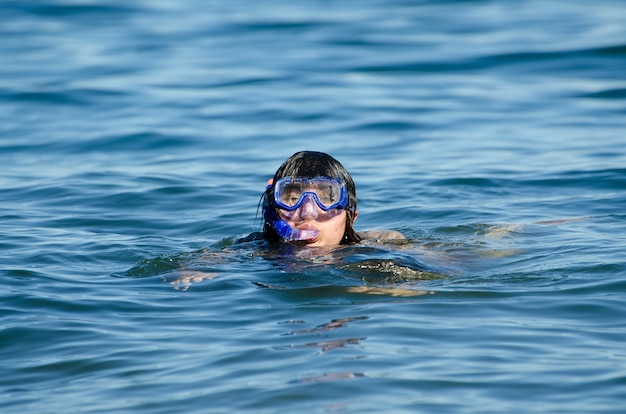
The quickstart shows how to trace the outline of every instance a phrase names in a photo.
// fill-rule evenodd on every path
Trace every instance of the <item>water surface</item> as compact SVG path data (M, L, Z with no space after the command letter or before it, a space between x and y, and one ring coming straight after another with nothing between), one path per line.
M0 303L1 407L2 413L195 412L514 412L615 413L623 411L626 383L625 264L626 116L626 8L621 1L400 1L204 2L38 0L0 3L0 235L0 274L5 284ZM326 151L341 161L356 179L360 213L356 229L396 229L408 236L408 243L366 244L335 249L272 248L262 243L234 244L235 240L261 228L258 201L267 180L285 158L302 149Z

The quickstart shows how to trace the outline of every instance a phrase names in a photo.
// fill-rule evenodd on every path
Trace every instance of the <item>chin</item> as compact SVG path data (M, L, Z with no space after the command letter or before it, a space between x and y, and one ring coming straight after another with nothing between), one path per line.
M317 240L310 243L307 243L306 246L311 247L323 247L325 248L336 247L340 245L340 242L330 242L321 240Z
M305 242L305 246L310 247L325 247L326 245L325 243L318 241L312 241L314 242L306 243Z

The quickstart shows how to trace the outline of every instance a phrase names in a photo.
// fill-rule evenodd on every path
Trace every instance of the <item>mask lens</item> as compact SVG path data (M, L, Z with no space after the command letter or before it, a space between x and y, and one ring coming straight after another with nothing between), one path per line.
M341 188L339 187L337 182L331 181L326 182L321 182L311 189L317 196L318 200L327 208L328 208L339 202L339 198L341 194Z
M305 191L303 183L292 182L290 183L286 183L279 188L277 184L276 191L277 196L281 203L289 207L293 207L299 202L302 195Z

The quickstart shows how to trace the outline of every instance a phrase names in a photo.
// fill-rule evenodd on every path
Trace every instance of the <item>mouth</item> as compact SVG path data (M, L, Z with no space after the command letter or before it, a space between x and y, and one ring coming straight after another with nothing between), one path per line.
M318 240L320 233L318 229L312 224L306 223L295 227L300 233L301 237L299 241L304 244L310 244L314 243Z
M293 226L299 230L311 230L318 231L317 227L312 223L310 222L306 222Z

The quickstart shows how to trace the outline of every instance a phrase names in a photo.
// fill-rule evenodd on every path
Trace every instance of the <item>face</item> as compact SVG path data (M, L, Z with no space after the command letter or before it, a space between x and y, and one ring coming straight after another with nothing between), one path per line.
M347 212L343 209L335 209L328 211L322 210L311 197L307 197L299 208L293 211L288 211L281 209L277 210L281 219L286 220L289 225L294 228L300 230L315 230L319 232L318 236L313 240L305 242L307 246L318 247L338 246L342 240L346 226ZM355 212L355 220L357 214Z

